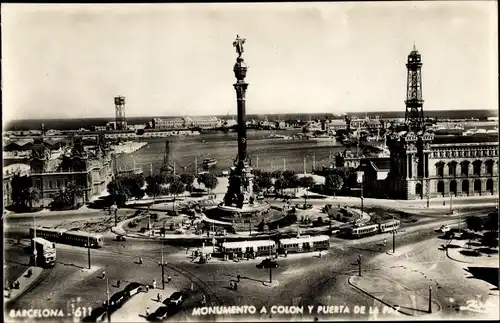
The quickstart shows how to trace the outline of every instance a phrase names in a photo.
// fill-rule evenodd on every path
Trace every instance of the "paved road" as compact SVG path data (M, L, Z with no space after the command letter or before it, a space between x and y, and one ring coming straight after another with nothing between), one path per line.
M214 261L205 265L193 264L186 258L171 258L173 267L167 270L167 275L172 275L174 287L179 289L186 288L193 279L207 294L215 295L219 302L224 305L245 304L258 306L281 304L323 304L370 305L374 302L347 286L347 277L357 270L354 264L359 253L366 262L366 271L375 268L368 260L384 252L377 244L385 237L380 235L358 240L347 241L332 237L332 247L328 254L320 259L315 253L287 259L280 258L281 267L272 271L276 286L267 287L262 283L269 280L269 271L256 269L254 262L247 263L243 261L239 263ZM98 307L104 299L106 287L105 280L98 278L101 270L106 270L112 286L118 278L124 283L132 280L150 284L153 278L161 282L161 269L156 265L160 258L161 242L153 240L143 241L130 240L124 243L107 241L104 249L91 251L91 258L94 271L82 271L87 265L87 249L65 246L58 246L58 263L47 279L16 303L17 308L29 308L43 305L50 308L65 308L71 300L79 297L83 306ZM453 219L444 221L427 223L420 227L409 227L397 237L398 248L437 236L434 231L441 223L457 221ZM13 241L6 241L6 253L11 261L25 262L29 255L23 255L21 247ZM235 278L238 271L244 278L237 292L228 289L230 279ZM167 261L172 253L179 254L178 248L165 246L164 251ZM140 255L145 259L143 266L134 263ZM117 288L111 287L111 293L117 292ZM327 295L333 289L335 293Z

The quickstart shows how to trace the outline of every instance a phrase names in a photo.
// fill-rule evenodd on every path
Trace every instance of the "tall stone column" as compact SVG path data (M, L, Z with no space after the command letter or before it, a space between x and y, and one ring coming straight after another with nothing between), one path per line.
M252 177L251 170L247 162L247 152L246 115L246 100L245 96L248 85L245 81L246 74L248 69L242 57L243 51L243 45L246 41L238 36L233 44L238 54L233 70L237 81L233 85L236 92L237 102L238 156L235 164L231 171L228 190L224 198L224 204L227 206L235 206L241 209L244 204L248 204L251 200L253 194L252 189Z

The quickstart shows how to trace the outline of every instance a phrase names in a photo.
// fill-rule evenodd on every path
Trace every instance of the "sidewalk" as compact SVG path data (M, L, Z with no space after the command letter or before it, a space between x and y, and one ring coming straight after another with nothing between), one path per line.
M5 300L9 302L14 300L20 296L33 284L40 278L44 270L43 268L39 267L29 267L17 280L20 284L18 289L11 289L10 295L8 298L8 292L4 289L4 294ZM32 270L32 275L29 277L27 277L27 274L30 269ZM12 282L4 282L9 284Z
M149 289L149 292L141 292L135 295L130 299L120 308L111 314L111 322L149 322L146 318L146 307L149 307L149 313L154 313L159 307L166 306L162 303L157 302L157 295L159 292L162 297L162 302L169 297L177 290L166 285L165 290L159 289Z
M429 304L428 291L413 290L399 283L388 278L369 273L363 273L363 276L353 276L349 277L348 281L351 286L379 302L380 316L383 316L384 306L386 311L392 312L397 311L406 316L423 316L431 314L428 312ZM435 314L441 310L441 306L432 300L432 315Z
M468 264L472 264L476 266L479 266L491 268L498 268L499 260L499 253L494 253L489 256L483 253L479 256L468 256L461 253L460 251L473 251L478 248L474 247L468 248L466 244L469 240L458 240L454 239L449 243L458 246L458 248L447 248L447 257L452 260L457 261L461 263Z

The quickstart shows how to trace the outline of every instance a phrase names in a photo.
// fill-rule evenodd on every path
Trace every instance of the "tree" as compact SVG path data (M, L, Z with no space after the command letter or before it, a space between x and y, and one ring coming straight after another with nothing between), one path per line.
M488 217L486 221L485 222L485 229L492 231L498 231L498 227L499 223L498 224L499 219L499 215L498 211L496 211L488 214Z
M308 204L307 203L307 198L308 190L313 186L315 182L313 177L311 176L303 176L305 177L301 177L299 181L300 182L300 186L306 189L306 194L304 195L305 199L304 205Z
M24 196L25 201L27 201L31 210L33 203L35 203L39 201L41 196L40 193L40 192L37 188L33 187L28 187L30 188L25 189L23 194Z
M204 179L203 183L206 188L210 191L211 191L216 187L218 183L218 179L215 175L211 173L207 173L204 177Z
M481 243L485 246L489 248L494 248L498 247L498 235L494 232L490 231L484 233L482 239L481 238Z
M154 198L162 193L161 190L160 182L161 180L159 176L151 176L151 175L146 178L146 185L147 183L146 190L146 194Z
M257 182L258 186L264 189L268 192L268 191L273 185L272 180L270 174L266 173L264 173L256 179L256 184Z
M187 173L183 174L181 174L180 179L181 182L185 184L186 188L186 191L192 191L193 187L193 183L195 178L194 175Z
M328 174L325 178L325 189L328 191L333 191L335 197L336 192L341 190L344 184L344 181L340 175L336 174Z
M180 179L177 179L170 183L168 190L170 191L170 193L174 195L173 208L174 212L175 210L175 203L177 195L182 194L185 190L185 184L180 181Z
M107 190L113 201L115 201L118 206L123 206L128 199L131 195L127 188L125 187L119 179L115 178L107 185Z
M170 182L169 189L170 193L174 195L174 202L177 195L182 194L185 190L185 184L183 183L179 180L176 180L171 183Z
M466 224L468 228L469 229L473 231L481 231L482 229L482 221L479 217L475 216L471 216L466 218Z
M32 181L30 177L26 176L21 176L18 174L14 174L11 181L11 186L12 190L11 197L13 206L18 207L24 208L28 207L28 202L26 199L26 193L29 188L32 187Z
M72 181L68 183L64 189L65 194L67 194L70 199L72 206L75 206L77 198L80 198L84 196L84 193L82 188L80 185L76 185L75 182Z

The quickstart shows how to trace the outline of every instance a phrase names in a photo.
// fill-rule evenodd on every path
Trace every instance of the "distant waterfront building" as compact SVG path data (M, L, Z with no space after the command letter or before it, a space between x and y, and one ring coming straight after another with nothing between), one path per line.
M85 149L81 137L75 137L72 148L56 158L51 158L50 154L41 139L36 139L32 151L30 162L30 170L33 186L37 188L41 194L40 206L48 206L58 192L70 182L74 181L76 185L80 186L84 192L83 201L84 202L104 191L107 185L111 181L113 174L113 163L110 149L106 145L103 139L98 139L94 149Z
M157 118L153 118L152 121L152 128L155 129L182 129L187 127L186 123L184 118L176 117L174 118L165 119Z

